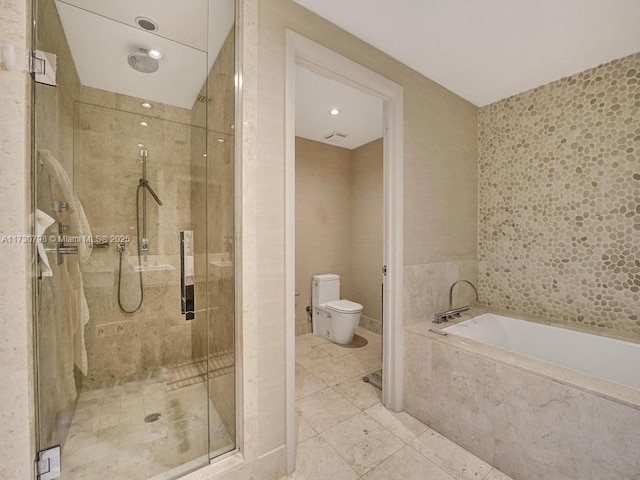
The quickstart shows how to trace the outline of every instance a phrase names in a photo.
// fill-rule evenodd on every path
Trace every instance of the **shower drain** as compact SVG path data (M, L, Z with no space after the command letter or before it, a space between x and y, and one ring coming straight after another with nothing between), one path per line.
M147 423L155 422L160 418L161 414L159 413L154 413L147 415L144 419L144 421Z

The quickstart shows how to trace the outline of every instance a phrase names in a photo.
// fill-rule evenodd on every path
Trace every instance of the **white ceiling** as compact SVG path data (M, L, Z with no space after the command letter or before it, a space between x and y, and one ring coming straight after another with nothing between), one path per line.
M234 2L230 0L132 0L57 0L56 4L80 80L83 85L188 109L192 108L213 63L232 26L234 19ZM162 53L159 71L149 74L137 72L128 65L127 58L130 53L136 52L138 48L155 49ZM139 16L152 18L160 27L155 34L138 28L134 19Z
M296 136L346 148L353 149L377 139L383 137L383 102L379 99L331 79L322 76L300 66L296 66L296 113ZM330 141L323 138L333 130L348 135L343 139L336 137ZM340 110L339 116L333 116L329 113L334 107Z
M477 105L482 106L615 59L640 51L640 0L406 0L391 2L384 0L295 0L299 4L311 10Z

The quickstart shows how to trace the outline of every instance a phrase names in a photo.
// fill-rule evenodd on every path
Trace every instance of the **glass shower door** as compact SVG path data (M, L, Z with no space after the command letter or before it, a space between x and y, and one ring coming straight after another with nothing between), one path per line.
M45 235L38 247L35 321L37 378L38 450L61 446L62 478L176 478L235 448L234 191L233 146L235 49L233 0L148 1L34 0L37 68L56 74L55 85L34 84L34 183L37 233Z

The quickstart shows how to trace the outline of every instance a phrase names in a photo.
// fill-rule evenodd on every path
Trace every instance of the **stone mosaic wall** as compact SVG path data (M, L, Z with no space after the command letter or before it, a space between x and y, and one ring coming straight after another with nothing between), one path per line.
M632 339L640 340L640 57L638 53L589 70L481 108L479 116L479 289L482 303L555 319L600 327Z

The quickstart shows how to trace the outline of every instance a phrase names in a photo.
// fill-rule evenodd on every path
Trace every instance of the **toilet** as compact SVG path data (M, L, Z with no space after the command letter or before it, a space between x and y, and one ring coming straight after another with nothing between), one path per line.
M313 333L324 337L338 344L346 344L351 343L360 319L364 306L354 302L340 298L340 276L335 274L321 274L313 276L312 285L312 321Z

